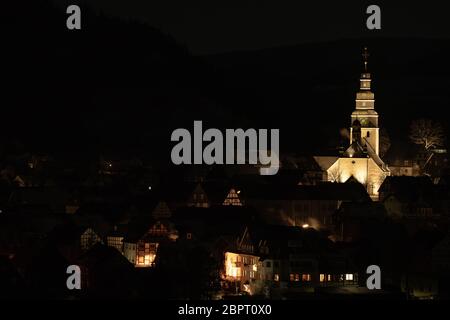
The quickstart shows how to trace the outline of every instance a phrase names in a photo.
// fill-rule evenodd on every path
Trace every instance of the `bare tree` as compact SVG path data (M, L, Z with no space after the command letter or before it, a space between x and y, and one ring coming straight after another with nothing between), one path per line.
M410 133L409 137L413 143L424 146L425 150L429 150L430 148L434 148L443 145L444 141L444 131L441 124L437 122L427 119L420 119L412 122L410 126Z
M340 170L339 166L334 166L333 169L331 169L327 170L328 180L328 181L335 182L341 182L342 170Z

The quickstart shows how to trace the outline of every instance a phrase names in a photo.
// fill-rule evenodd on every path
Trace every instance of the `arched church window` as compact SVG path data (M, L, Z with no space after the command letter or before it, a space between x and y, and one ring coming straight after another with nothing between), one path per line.
M370 137L370 132L367 132L367 137Z

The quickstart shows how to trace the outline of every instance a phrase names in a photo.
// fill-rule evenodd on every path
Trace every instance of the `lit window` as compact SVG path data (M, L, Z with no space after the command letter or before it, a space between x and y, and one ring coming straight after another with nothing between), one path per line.
M311 281L311 275L309 274L302 274L302 281L307 282Z
M227 252L225 254L225 258L226 276L235 279L242 277L240 276L245 276L245 270L243 270L239 267L238 267L240 260L241 262L241 258L238 254Z
M296 282L300 281L300 277L299 274L295 274L295 280Z
M237 192L233 189L231 189L229 193L223 203L223 205L242 206L242 204L240 200Z
M320 282L324 282L325 280L325 274L320 274Z
M279 274L274 274L274 281L278 282L279 280Z
M332 281L332 275L330 274L328 274L328 275L327 279L328 277L327 281L330 282Z
M295 275L294 274L290 274L290 281L295 281Z
M353 281L354 277L353 279L353 274L346 274L346 280L349 281Z

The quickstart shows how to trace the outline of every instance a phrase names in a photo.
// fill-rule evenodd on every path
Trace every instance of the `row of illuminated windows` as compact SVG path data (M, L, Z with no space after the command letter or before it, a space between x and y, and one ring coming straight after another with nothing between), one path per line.
M319 277L319 281L322 282L345 281L355 281L355 279L354 274L342 274L338 275L324 274L320 274ZM310 282L312 279L311 274L303 274L291 273L288 279L292 282L298 282L300 281L305 282ZM274 278L275 281L279 281L279 277L278 274L275 274ZM278 278L278 280L275 279L276 278Z
M138 244L138 251L147 251L149 250L156 251L158 246L158 243L154 243L144 242L139 241Z
M237 255L236 260L237 263L242 262L244 264L252 265L257 263L258 262L258 258L252 257L243 256Z
M153 226L149 231L149 235L150 234L153 236L162 236L167 234L168 233L168 229L162 224L160 223L158 223L154 225Z
M354 274L350 274L352 273L348 274L333 275L329 274L320 274L319 277L319 281L322 282L342 281L344 281L345 278L345 281L354 281L355 279Z
M302 283L303 282L310 282L311 280L311 274L303 274L291 273L289 277L289 280L292 282L299 282L301 278Z
M102 243L101 239L92 231L88 230L82 235L80 240L81 244L81 249L86 250L90 248L96 244L97 243Z
M239 199L240 198L228 198L224 201L223 205L229 205L238 206L242 206L242 204Z
M248 276L249 276L250 279L255 279L255 272L253 271L248 271L244 269L243 268L242 273L244 278Z
M107 237L107 242L108 246L113 247L122 252L123 242L123 237Z
M209 206L208 202L196 202L192 204L194 207L201 208L208 208Z

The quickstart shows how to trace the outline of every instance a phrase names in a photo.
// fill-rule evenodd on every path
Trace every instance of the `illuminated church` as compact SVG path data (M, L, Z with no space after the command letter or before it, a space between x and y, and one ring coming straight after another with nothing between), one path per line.
M349 147L338 156L331 157L325 156L318 156L314 157L326 174L325 180L330 181L343 183L349 181L356 180L365 186L368 193L373 200L378 200L378 190L385 178L390 175L390 171L379 156L379 131L378 114L374 108L375 99L374 94L371 90L371 75L367 68L369 54L366 47L364 49L363 55L364 61L364 71L361 75L360 80L360 88L356 95L356 100L355 109L351 115L351 122L349 142Z

